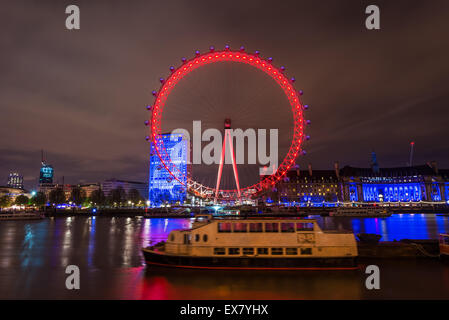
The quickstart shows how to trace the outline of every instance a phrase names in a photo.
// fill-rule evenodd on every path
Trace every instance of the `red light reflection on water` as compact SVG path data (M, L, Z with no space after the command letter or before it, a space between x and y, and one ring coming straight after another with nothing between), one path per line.
M176 300L193 299L197 300L212 299L271 299L275 300L292 299L317 299L322 297L322 290L316 286L316 279L324 276L322 272L286 272L278 271L272 272L258 271L254 272L236 271L194 270L140 267L125 271L128 275L126 280L121 282L126 288L121 290L120 296L126 299L159 300ZM359 298L361 294L361 289L356 273L323 272L327 276L327 286L331 288L327 295L332 299ZM342 286L346 287L344 294L340 290Z

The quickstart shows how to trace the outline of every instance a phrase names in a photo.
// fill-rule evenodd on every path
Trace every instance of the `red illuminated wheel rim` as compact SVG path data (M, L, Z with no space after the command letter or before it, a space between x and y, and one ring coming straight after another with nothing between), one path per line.
M229 49L218 51L212 50L208 53L201 54L197 51L195 57L189 60L182 58L182 65L177 68L171 67L171 74L166 80L160 79L162 85L158 92L152 91L155 98L153 106L148 108L151 112L151 119L145 123L150 126L150 135L146 138L154 143L154 148L162 164L172 177L185 186L188 191L198 196L206 198L212 198L215 192L215 188L203 185L180 172L178 168L171 160L164 146L161 131L162 116L167 98L178 82L195 69L214 63L224 62L243 63L255 67L271 77L282 89L288 100L292 111L294 123L292 141L287 154L274 174L265 177L257 183L240 189L241 197L249 198L273 187L279 180L283 178L289 169L293 166L298 155L303 152L301 146L304 140L304 128L307 122L303 118L304 107L300 99L301 91L296 91L293 85L294 78L288 79L284 73L284 67L278 68L272 65L271 58L265 59L260 57L258 53L251 54L243 51L233 51ZM238 198L237 190L220 190L219 194L222 199L232 200Z

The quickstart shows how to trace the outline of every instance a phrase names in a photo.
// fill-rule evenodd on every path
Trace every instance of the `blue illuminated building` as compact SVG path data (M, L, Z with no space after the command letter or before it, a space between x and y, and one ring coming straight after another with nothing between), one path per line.
M447 202L448 204L449 202L449 183L445 183L445 189L444 196L445 194L445 199Z
M344 190L343 195L343 200L370 202L418 202L422 201L437 202L443 201L444 187L444 178L439 174L435 163L426 165L409 167L387 168L378 168L376 173L372 168L358 168L346 166L341 170L340 174L342 178L341 182Z
M157 154L153 144L152 143L150 158L149 181L149 200L151 206L159 206L162 204L182 204L186 198L186 190L185 186L187 175L187 168L188 140L181 134L163 134L162 138L164 146L172 162L176 166L180 173L176 176L184 180L183 183L173 178L163 165Z
M363 184L363 200L367 202L389 202L402 201L400 202L409 201L421 201L423 198L421 184L419 183L404 183L400 184Z
M447 170L440 170L439 172L444 182L444 186L442 192L442 194L444 198L442 201L446 201L449 205L449 170L445 169Z
M349 195L349 201L358 201L358 197L357 186L355 183L351 182L350 182L348 187L349 191L348 193Z

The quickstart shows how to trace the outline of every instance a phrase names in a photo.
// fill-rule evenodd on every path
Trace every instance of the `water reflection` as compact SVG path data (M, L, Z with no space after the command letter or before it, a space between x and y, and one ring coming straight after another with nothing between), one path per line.
M89 226L88 231L89 232L88 239L88 243L87 262L89 267L93 267L93 262L95 251L95 246L96 248L95 241L96 222L96 218L95 216L86 220L86 222Z
M350 297L356 299L361 297L363 289L363 283L359 278L363 275L358 271L343 272L327 271L322 272L306 271L248 271L194 270L151 268L146 268L145 276L133 299L276 299L334 299Z
M438 239L439 233L445 233L449 232L449 222L448 217L434 214L398 214L385 218L364 218L342 217L337 218L333 217L326 217L314 216L323 229L348 230L352 230L355 234L360 233L372 233L382 235L381 241L391 241L405 239Z

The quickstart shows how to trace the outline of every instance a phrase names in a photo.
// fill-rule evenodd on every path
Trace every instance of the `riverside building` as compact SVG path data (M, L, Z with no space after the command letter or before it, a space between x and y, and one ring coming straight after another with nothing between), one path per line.
M264 195L262 200L269 203L276 203L291 206L324 206L342 202L367 203L379 203L383 202L390 203L431 203L438 204L449 203L449 170L439 170L435 161L424 165L405 167L383 168L375 166L365 168L346 166L340 169L338 163L334 163L334 170L312 170L310 163L307 170L301 170L297 167L287 173L286 177L282 180L269 192Z

